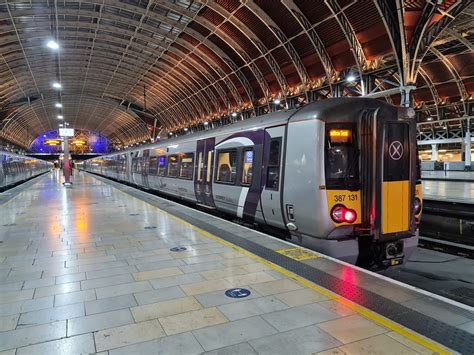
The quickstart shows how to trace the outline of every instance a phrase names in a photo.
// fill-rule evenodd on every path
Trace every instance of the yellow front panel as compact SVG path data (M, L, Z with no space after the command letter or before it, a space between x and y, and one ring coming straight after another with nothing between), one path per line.
M410 202L409 195L409 181L391 181L383 183L383 193L382 216L382 233L385 234L407 231L409 228L409 218Z
M330 215L332 208L336 205L340 204L345 206L346 208L354 210L357 214L357 218L355 222L351 224L347 223L338 223L332 222L337 226L361 224L361 210L360 191L338 190L327 190L328 213Z

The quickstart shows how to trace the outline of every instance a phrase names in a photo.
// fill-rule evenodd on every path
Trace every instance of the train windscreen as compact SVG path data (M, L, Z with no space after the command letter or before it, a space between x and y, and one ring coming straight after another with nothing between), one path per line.
M326 147L325 151L326 163L326 188L358 189L359 184L359 151L356 144L355 125L327 124L326 134Z

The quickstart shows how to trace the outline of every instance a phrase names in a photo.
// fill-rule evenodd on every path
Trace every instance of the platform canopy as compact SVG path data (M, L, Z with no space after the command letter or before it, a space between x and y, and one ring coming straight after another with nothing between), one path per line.
M365 95L387 90L380 98L397 105L403 100L424 113L420 117L451 118L469 114L474 86L473 21L474 7L469 0L366 0L288 0L274 1L220 0L216 1L170 0L28 0L7 0L0 5L0 138L25 147L43 132L58 128L59 116L73 127L100 132L118 144L125 145L154 139L160 130L174 132L202 129L205 122L216 122L235 113L244 118L329 97ZM412 96L399 94L398 86L415 86Z

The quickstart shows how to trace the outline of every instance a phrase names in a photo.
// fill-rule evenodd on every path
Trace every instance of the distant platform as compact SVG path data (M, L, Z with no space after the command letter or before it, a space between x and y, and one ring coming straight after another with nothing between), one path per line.
M423 192L423 199L447 202L454 202L459 203L474 204L474 182L452 181L428 180L422 180Z
M51 173L22 189L18 189L0 207L0 313L1 319L0 350L12 354L42 353L47 354L83 353L134 354L160 353L167 354L381 354L470 353L474 347L474 315L473 308L358 268L272 237L130 187L82 173L75 174L73 188L62 188L57 174Z
M421 172L422 180L438 180L465 181L469 182L470 181L474 182L474 171L435 171L427 170Z

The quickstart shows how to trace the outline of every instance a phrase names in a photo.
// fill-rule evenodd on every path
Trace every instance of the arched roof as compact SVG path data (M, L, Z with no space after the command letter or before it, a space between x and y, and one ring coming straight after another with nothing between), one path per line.
M102 132L116 142L125 145L147 139L161 128L174 131L240 111L252 116L271 110L271 102L278 98L288 105L331 96L368 94L402 85L415 85L414 106L431 115L442 114L461 115L467 113L474 88L473 47L473 26L474 6L467 0L426 1L422 0L320 0L316 1L294 0L269 1L227 0L207 1L179 0L50 0L12 1L6 0L0 8L0 136L25 147L42 132L58 127L56 102L62 102L62 115L74 127ZM61 45L58 52L51 51L45 44L52 37ZM400 93L392 93L385 99L400 104ZM345 81L349 72L359 77L353 84ZM61 81L62 89L58 91L51 87L52 81Z

